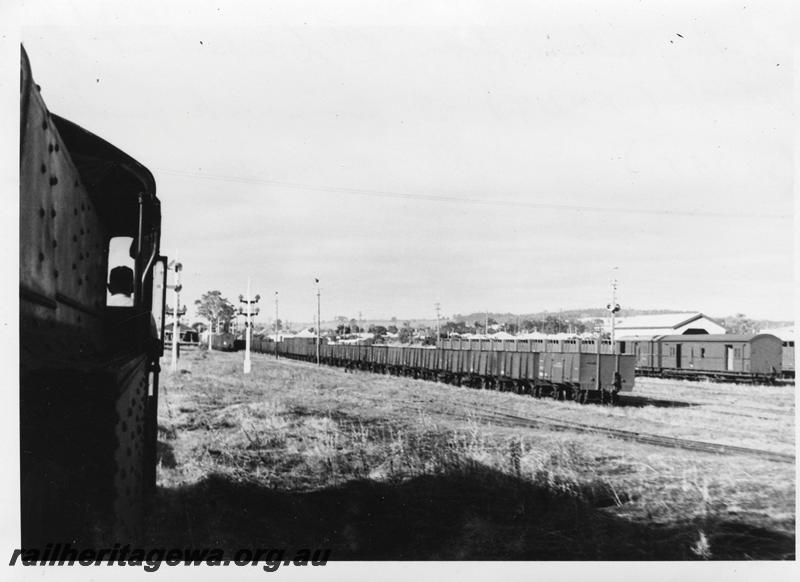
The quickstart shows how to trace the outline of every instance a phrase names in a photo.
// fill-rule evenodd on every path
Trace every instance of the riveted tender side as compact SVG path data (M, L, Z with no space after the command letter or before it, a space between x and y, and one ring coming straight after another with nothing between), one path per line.
M23 49L21 73L20 146L20 360L21 521L22 547L37 547L47 543L68 541L86 546L138 540L142 530L146 503L155 486L155 419L164 299L164 258L159 255L161 215L153 178L146 168L110 144L73 123L50 113L33 81L27 56ZM120 291L124 305L110 307L107 286L109 270L119 266L125 282ZM112 253L114 242L124 245L124 253Z

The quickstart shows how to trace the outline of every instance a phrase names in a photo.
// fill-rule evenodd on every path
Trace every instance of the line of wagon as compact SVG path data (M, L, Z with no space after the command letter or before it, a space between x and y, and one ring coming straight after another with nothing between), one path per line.
M342 345L322 343L319 347L319 363L351 370L361 370L382 374L404 376L484 389L493 389L561 400L573 400L584 403L591 401L615 403L620 392L630 392L635 385L634 356L621 354L550 351L546 352L480 349L459 349L439 347L409 347L378 345ZM278 355L311 362L317 361L317 347L314 339L298 338L287 338L278 343L254 337L250 347L255 352L274 353L277 345Z
M435 348L423 347L372 345L344 345L323 342L320 347L320 362L342 367L432 379L459 384L571 399L616 399L615 393L632 389L634 375L669 378L741 382L768 384L792 380L794 376L794 342L783 340L771 334L698 334L619 338L615 348L609 339L584 338L488 339L442 339ZM278 344L278 354L316 362L316 344L314 338L286 338ZM586 372L599 353L602 372L608 368L620 376L618 387L604 388L607 378ZM235 341L228 333L213 337L213 349L232 350L244 341ZM275 344L271 339L254 337L251 346L254 352L275 353ZM529 356L491 355L498 354L539 354L533 362ZM612 365L605 363L607 356L611 356ZM584 354L576 357L569 354Z
M673 378L704 379L743 382L772 383L782 379L794 378L794 341L784 340L770 334L697 334L693 335L665 335L649 337L629 337L616 340L616 351L610 340L584 339L577 338L565 339L546 338L505 340L477 339L452 339L440 341L439 346L446 349L470 350L475 349L502 351L571 352L594 353L599 350L603 354L615 353L634 356L637 375Z

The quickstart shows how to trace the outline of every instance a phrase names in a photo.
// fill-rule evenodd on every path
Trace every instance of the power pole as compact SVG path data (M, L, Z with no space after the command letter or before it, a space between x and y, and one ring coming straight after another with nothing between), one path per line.
M437 332L436 336L436 340L437 346L441 336L440 333L440 303L436 302L438 303L435 303L436 317L436 328Z
M316 349L316 357L317 365L320 366L320 330L321 326L320 295L319 278L315 278L316 287L317 303L317 326Z
M275 358L278 359L278 299L278 291L275 291Z
M618 284L615 272L611 282L612 298L611 303L607 305L607 309L611 312L611 333L612 353L616 355L615 334L615 316L620 310L620 306L617 302L616 295ZM613 271L617 272L617 267L614 267Z
M260 299L260 295L256 295L252 301L251 299L250 278L248 278L247 286L246 299L241 295L239 297L240 302L246 305L245 309L239 308L239 314L246 314L245 333L245 340L246 346L243 370L244 374L249 374L251 370L251 363L250 350L252 327L252 316L257 315L259 310L255 305Z
M180 273L183 265L175 260L170 263L168 267L175 271L174 285L167 287L173 289L173 309L167 308L167 314L173 315L172 351L171 356L171 371L177 371L178 350L180 327L179 319L181 315L185 314L186 310L184 305L182 312L180 305L180 294L182 287L180 283Z

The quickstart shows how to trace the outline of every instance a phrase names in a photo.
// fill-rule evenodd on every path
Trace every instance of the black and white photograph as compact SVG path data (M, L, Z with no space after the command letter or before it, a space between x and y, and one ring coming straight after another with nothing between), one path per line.
M797 11L790 2L648 0L546 1L441 0L44 2L25 0L0 8L3 60L4 264L20 277L3 285L6 458L4 558L15 577L170 575L417 577L632 578L791 579L796 573L796 315Z

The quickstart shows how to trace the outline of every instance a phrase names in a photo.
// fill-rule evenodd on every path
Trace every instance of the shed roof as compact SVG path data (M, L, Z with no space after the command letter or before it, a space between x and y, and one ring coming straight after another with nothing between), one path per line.
M721 326L717 321L699 312L694 312L690 313L677 313L637 316L621 318L617 321L616 326L619 329L637 329L660 328L677 328L690 323L699 319L706 319Z

